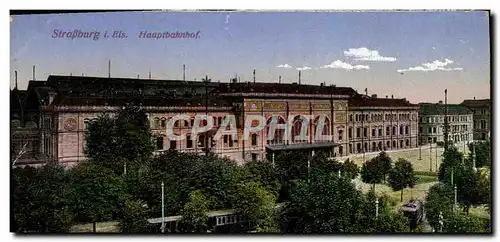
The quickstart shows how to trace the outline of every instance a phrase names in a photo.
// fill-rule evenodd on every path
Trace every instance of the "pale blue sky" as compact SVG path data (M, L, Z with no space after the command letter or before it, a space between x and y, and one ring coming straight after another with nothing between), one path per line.
M256 69L257 81L275 82L281 74L283 82L296 82L298 77L297 68L306 66L313 69L302 71L302 83L318 84L324 82L341 86L350 86L361 92L367 87L369 93L376 93L381 96L405 97L413 102L427 101L434 102L443 99L444 89L448 87L449 101L457 103L464 99L479 98L489 98L490 89L489 22L487 12L125 12L117 13L63 14L13 16L11 23L11 74L10 87L14 86L14 70L18 71L20 88L25 88L32 75L32 65L37 65L36 78L41 81L51 74L98 76L108 76L108 58L112 61L112 77L147 77L150 69L154 79L182 79L182 64L186 64L186 79L200 79L207 74L214 80L227 81L237 73L245 81L252 81L252 69ZM201 31L200 39L167 39L151 40L138 38L139 31ZM64 30L101 31L100 40L82 39L73 40L52 38L54 29ZM103 38L104 31L122 30L129 36L125 39ZM409 71L399 74L397 70L407 70L412 66L416 71ZM276 66L286 64L292 68L280 68ZM359 49L349 52L355 54L344 53L350 49Z

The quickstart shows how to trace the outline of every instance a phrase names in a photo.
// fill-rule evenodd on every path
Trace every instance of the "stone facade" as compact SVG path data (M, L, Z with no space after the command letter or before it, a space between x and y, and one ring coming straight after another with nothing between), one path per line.
M492 117L491 114L491 99L474 99L472 100L464 100L461 105L465 106L472 110L473 116L473 130L474 140L485 140L490 138L491 132Z

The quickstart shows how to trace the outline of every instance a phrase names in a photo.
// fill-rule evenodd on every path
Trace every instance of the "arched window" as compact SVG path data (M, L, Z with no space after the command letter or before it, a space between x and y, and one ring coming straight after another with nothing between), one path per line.
M153 125L154 129L159 129L160 127L160 119L157 117L154 118L154 123Z
M161 127L162 129L166 128L166 118L162 117L164 118L161 118ZM177 120L176 124L178 122Z
M325 141L329 140L329 139L325 137L320 137L322 136L326 136L331 134L330 129L331 128L330 121L327 116L324 116L324 118L320 116L316 117L313 123L313 131L314 137L312 138L316 141ZM320 136L317 132L318 130L318 126L320 125L320 119L323 119L324 121L322 128L320 128L321 135ZM338 135L340 140L342 139L342 130L337 130Z
M407 138L406 140L406 145L407 147L410 146L410 142Z
M307 142L307 140L305 137L301 137L301 133L302 123L308 121L304 120L301 116L295 116L292 124L291 133L291 138L293 143L298 143Z
M271 124L272 122L278 124L286 124L285 120L282 117L278 116L272 116L274 117L270 117L267 121L267 127L266 134L268 138L267 140L267 144L280 144L284 143L284 137L285 129L280 129L276 128L275 131L273 138L271 140Z

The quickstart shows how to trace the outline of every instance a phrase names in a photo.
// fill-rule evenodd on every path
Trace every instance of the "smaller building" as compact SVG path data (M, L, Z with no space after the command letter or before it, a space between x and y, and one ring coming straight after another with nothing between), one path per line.
M491 126L491 99L474 99L472 100L464 100L461 105L465 106L472 110L473 114L473 132L474 140L485 140L490 138Z
M438 103L419 103L419 128L420 144L423 145L431 143L444 142L444 130L445 116L448 116L449 132L448 140L456 143L459 142L469 142L473 140L472 134L473 114L471 110L464 106L456 104L450 104L444 105L441 101Z

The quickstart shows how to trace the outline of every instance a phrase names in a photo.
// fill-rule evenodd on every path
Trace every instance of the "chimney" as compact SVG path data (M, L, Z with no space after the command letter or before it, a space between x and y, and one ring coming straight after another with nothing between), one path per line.
M15 71L15 88L17 91L18 87L17 72L18 71Z
M388 95L386 95L385 98L388 99Z
M149 79L151 79L151 71L149 71Z
M474 95L474 99L475 101L475 97Z
M301 82L301 72L299 69L299 73L297 74L299 74L299 78L298 83L300 86Z
M441 104L443 103L441 99L438 103Z
M281 76L279 76L279 84L281 84Z
M112 77L111 76L111 63L109 59L108 61L108 78Z
M391 99L394 99L394 97L391 93Z
M377 98L377 94L372 94L371 97L376 99Z
M32 76L33 74L32 80L35 81L36 80L35 77L36 76L35 73L35 65L33 65Z
M253 82L255 85L256 79L255 74L256 76L256 71L257 70L253 69Z
M185 64L183 64L183 81L185 81Z

